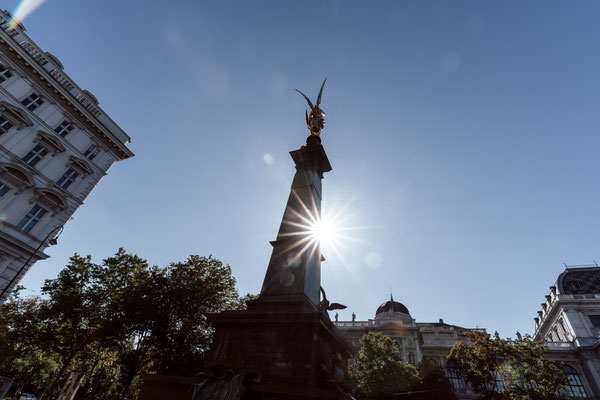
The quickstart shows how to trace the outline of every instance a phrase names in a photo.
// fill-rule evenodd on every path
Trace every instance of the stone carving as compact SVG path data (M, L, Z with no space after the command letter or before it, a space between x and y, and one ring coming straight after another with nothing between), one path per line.
M319 136L321 131L324 126L324 122L325 112L319 107L321 102L322 94L325 83L327 79L326 77L322 84L315 106L311 101L306 95L297 89L295 90L298 92L306 99L311 110L310 115L305 109L306 118L306 122L311 134L315 136Z
M244 398L245 388L245 384L249 382L259 383L261 378L259 373L254 371L243 371L236 374L220 366L214 368L215 374L206 374L206 379L200 384L193 385L191 389L192 393L192 400L239 400Z

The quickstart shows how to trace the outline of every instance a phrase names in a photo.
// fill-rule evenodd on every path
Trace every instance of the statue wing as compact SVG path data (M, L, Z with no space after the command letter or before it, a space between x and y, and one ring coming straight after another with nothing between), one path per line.
M338 303L331 303L327 309L331 311L332 310L339 310L347 308L346 306Z
M322 94L325 83L327 79L328 78L325 78L320 89L320 90L316 104L318 108L321 102Z
M305 98L309 105L312 111L314 108L314 106L308 97L303 93L297 89L294 89L298 92Z

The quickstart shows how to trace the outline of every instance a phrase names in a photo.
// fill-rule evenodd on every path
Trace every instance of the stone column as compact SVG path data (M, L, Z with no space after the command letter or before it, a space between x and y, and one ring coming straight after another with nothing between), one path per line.
M261 299L267 301L275 296L284 297L289 300L306 296L316 310L319 304L320 272L321 255L319 243L311 234L311 229L320 220L322 191L321 181L325 172L331 171L331 166L318 136L310 136L307 140L307 145L290 153L296 167L296 171L280 227L275 241L271 242L273 250L260 294Z

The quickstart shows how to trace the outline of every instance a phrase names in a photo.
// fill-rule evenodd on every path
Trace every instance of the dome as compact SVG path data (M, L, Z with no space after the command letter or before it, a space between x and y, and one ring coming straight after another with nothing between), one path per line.
M390 300L385 303L381 304L378 308L375 315L377 316L377 315L390 311L407 314L407 315L411 315L410 314L407 308L401 303L394 301L392 295L390 299Z

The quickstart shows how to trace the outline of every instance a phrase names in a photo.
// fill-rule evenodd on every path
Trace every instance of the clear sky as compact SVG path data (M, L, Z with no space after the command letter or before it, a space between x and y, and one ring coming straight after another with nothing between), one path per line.
M339 318L348 320L354 311L359 320L373 317L377 306L389 298L390 289L418 321L437 321L498 331L504 336L533 331L533 318L565 263L591 263L600 257L599 106L600 55L598 51L600 3L591 1L278 1L156 1L138 0L68 1L48 0L23 22L29 35L45 50L56 54L73 80L99 97L101 107L131 136L135 158L116 164L68 224L57 246L47 250L53 258L36 264L22 284L37 291L44 280L55 276L72 253L92 254L97 261L112 254L121 246L159 265L185 259L189 254L212 255L230 264L241 292L259 292L295 168L287 152L303 145L307 132L304 120L305 101L292 89L299 88L314 97L323 78L328 77L322 104L327 114L322 140L334 170L325 176L323 205L326 215L344 207L346 234L352 237L338 256L326 253L322 280L330 300L348 305ZM3 2L4 9L15 10L17 0Z

